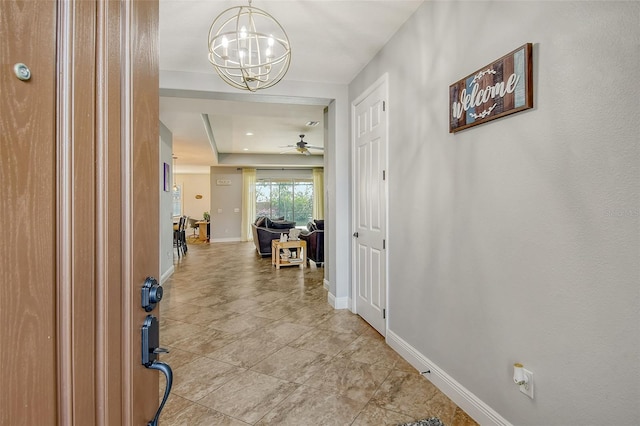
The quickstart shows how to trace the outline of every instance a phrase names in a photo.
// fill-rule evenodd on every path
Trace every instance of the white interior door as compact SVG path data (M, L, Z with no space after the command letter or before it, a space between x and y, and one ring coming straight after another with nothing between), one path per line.
M386 194L387 132L386 102L387 86L386 78L382 78L353 103L354 136L353 147L354 169L354 257L355 311L384 336L386 332L386 297L387 293L386 270L387 258L385 250L386 230Z

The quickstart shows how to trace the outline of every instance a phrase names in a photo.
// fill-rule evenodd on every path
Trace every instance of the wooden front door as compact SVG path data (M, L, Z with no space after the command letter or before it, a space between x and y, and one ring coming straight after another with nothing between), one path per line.
M140 289L147 275L158 276L158 79L157 46L158 6L156 1L0 1L0 195L3 227L0 248L0 372L3 382L0 394L0 425L145 425L153 416L158 404L158 372L141 366L140 329L146 314L140 306ZM31 78L22 81L13 70L16 63L26 64Z

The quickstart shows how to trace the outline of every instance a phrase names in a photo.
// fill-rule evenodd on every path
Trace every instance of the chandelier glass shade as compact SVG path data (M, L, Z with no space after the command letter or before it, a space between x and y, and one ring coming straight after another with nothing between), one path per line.
M213 22L210 28L208 40L209 50L208 58L221 78L227 83L235 88L252 91L268 88L279 82L287 72L290 64L291 52L290 44L286 33L278 21L265 11L251 6L251 0L248 6L241 6L229 8L220 14Z

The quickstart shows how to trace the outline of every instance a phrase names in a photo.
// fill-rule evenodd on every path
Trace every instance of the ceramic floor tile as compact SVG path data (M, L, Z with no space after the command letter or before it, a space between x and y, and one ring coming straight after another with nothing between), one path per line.
M314 329L312 327L283 321L275 321L267 327L255 331L248 335L248 337L258 337L268 341L284 345L289 343L299 338Z
M161 309L161 316L164 318L184 322L185 319L190 319L194 316L198 315L203 311L211 311L211 309L207 307L202 307L194 305L187 303L179 303L165 304L166 300L164 298L160 305Z
M208 307L217 307L229 301L226 297L217 295L201 295L191 299L186 303L189 303L197 306Z
M325 320L317 323L316 327L318 328L341 332L350 331L360 335L372 327L364 321L361 317L345 310L337 312Z
M379 407L408 415L416 419L434 416L438 417L446 424L450 424L457 407L453 402L430 382L423 377L417 372L408 372L397 370L393 370L374 395L371 402Z
M252 370L288 381L301 384L304 383L316 373L323 370L330 357L324 354L298 349L285 346L262 361L253 367Z
M343 349L357 338L359 336L352 332L342 333L329 330L315 329L289 344L289 346L301 349L304 349L333 356L338 354Z
M351 426L396 426L396 425L413 421L419 420L403 414L381 408L373 404L368 404L358 416Z
M305 382L305 386L324 389L328 391L340 393L351 399L367 403L392 370L374 365L361 363L342 358L334 358L323 367L322 370Z
M333 312L323 312L315 310L309 309L301 309L295 311L285 317L281 318L281 320L310 326L315 327L318 323L323 321L327 319L333 315Z
M236 426L252 424L269 425L341 425L367 426L392 425L431 416L439 416L447 426L474 426L475 422L386 344L383 337L359 317L346 310L334 310L327 302L323 268L273 268L269 258L257 257L253 243L232 242L190 245L187 256L174 260L175 273L164 283L164 297L160 307L161 345L172 351L159 357L174 370L174 388L161 419L162 425L223 425ZM164 381L160 380L159 397L164 392Z
M169 398L166 403L161 414L160 418L163 425L172 425L177 424L175 421L179 413L193 405L194 403L191 401L178 395L171 393ZM159 395L159 403L161 402L162 398L164 391Z
M282 319L282 318L293 314L305 308L299 304L293 301L281 300L263 306L256 310L251 312L252 315L259 317L276 320Z
M283 345L268 341L261 338L251 337L243 337L227 345L222 348L207 354L208 357L240 367L249 368L261 361L282 347Z
M249 424L227 416L209 408L193 403L192 402L189 406L178 412L170 416L165 417L164 415L161 417L163 426L210 426L214 425L227 426L245 426Z
M269 304L278 301L286 299L288 296L288 292L284 291L279 291L269 290L257 295L250 298L262 304Z
M230 364L224 363L210 359L201 357L193 361L174 370L174 380L172 393L195 402L202 398L226 383L244 370Z
M206 328L199 325L195 325L179 321L167 320L162 321L160 325L160 343L168 345L184 337L198 334L202 335Z
M262 308L266 303L262 303L256 300L247 298L242 298L231 301L225 303L218 306L221 309L234 312L241 313L249 313L255 310Z
M234 379L202 399L199 403L220 412L234 417L251 424L255 423L291 394L298 386L292 383L252 371L246 371Z
M206 355L222 348L232 343L238 339L237 335L213 329L208 329L207 331L201 334L191 335L178 339L177 339L173 345L181 348L186 351L201 355Z
M465 412L460 408L456 407L453 417L449 424L452 426L477 426L477 422L476 422Z
M368 335L360 335L357 339L342 350L338 356L340 357L347 358L351 360L387 368L392 368L405 367L403 360L398 354L385 343L381 336L375 337ZM417 371L412 366L410 371Z
M342 426L351 424L366 404L323 390L307 387L303 385L262 419L255 424L260 425L296 426L307 425Z
M246 333L264 327L272 321L257 317L247 314L235 313L223 318L212 321L207 327L230 333Z
M169 350L169 353L159 355L159 361L165 362L169 364L172 368L174 370L182 366L192 362L198 358L198 355L188 351L183 350L178 346L172 346L164 345L165 348Z

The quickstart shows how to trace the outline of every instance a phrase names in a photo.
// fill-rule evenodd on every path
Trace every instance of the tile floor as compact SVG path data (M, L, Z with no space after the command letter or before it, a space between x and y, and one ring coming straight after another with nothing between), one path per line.
M392 425L437 415L446 425L476 425L474 421L390 348L379 334L358 316L344 310L333 310L327 303L327 292L323 287L323 269L288 267L277 270L270 265L270 258L259 258L252 243L213 243L189 246L187 255L175 263L175 273L164 285L164 297L161 303L161 345L171 350L161 358L172 366L174 373L173 390L160 420L164 426L185 425ZM165 383L161 378L161 395Z

